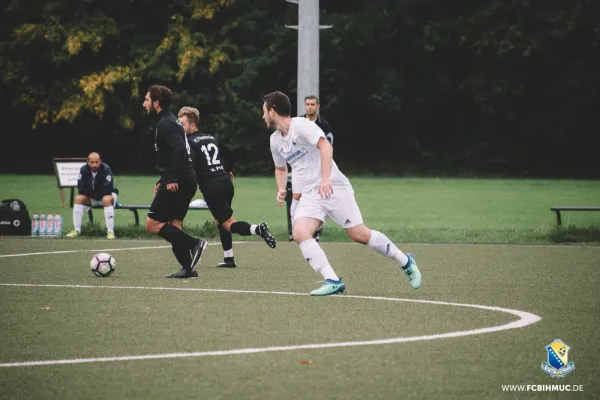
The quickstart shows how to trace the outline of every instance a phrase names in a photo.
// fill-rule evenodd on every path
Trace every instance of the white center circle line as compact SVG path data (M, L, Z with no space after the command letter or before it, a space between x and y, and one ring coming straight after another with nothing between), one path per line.
M82 358L50 360L35 360L29 361L0 363L0 367L6 368L17 367L92 363L101 362L128 361L158 359L190 358L197 357L233 355L298 350L389 344L441 339L476 335L526 327L541 320L540 316L528 312L500 307L429 300L393 298L389 297L369 296L340 295L332 297L339 299L358 299L417 303L470 308L506 313L516 316L518 320L500 325L469 330L428 335L369 340L282 346L254 348L246 348L218 351L132 355L112 357ZM91 289L142 290L185 291L236 293L250 294L309 296L305 293L226 289L184 288L154 287L124 286L71 285L46 284L0 283L0 286L11 287L37 287Z

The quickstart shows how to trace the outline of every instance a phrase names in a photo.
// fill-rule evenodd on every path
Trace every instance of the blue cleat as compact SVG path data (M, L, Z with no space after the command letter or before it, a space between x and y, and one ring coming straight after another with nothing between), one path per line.
M340 280L335 280L327 279L323 282L321 287L310 292L310 296L326 296L340 293L340 294L344 292L345 289L346 288L340 277Z
M420 287L421 283L421 274L419 269L416 263L416 261L413 255L407 252L408 261L407 265L401 268L402 270L409 280L411 286L416 289Z

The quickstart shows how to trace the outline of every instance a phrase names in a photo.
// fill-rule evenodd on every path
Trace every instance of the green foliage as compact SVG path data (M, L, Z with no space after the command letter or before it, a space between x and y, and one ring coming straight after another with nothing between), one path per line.
M582 176L597 176L600 165L593 146L588 146L590 126L596 126L595 103L599 88L600 3L592 0L486 0L481 2L429 0L325 1L321 1L321 22L335 27L321 32L320 89L323 115L331 122L336 138L336 160L346 170L404 173ZM115 0L110 2L63 0L25 2L13 0L3 9L5 23L1 27L0 56L3 102L9 110L23 113L23 124L15 130L37 128L71 143L74 136L110 132L110 140L122 145L112 156L133 153L122 167L130 171L152 162L134 146L146 141L148 122L140 108L146 85L162 82L175 90L174 106L195 105L202 111L201 129L223 137L237 153L239 172L264 173L272 168L260 111L262 94L274 90L286 91L295 103L297 64L296 32L283 26L297 23L297 6L283 1L177 0L172 2ZM568 163L555 161L575 152L578 157ZM89 151L82 143L72 148L72 154ZM123 135L134 135L130 142L123 141ZM374 133L379 140L364 140Z

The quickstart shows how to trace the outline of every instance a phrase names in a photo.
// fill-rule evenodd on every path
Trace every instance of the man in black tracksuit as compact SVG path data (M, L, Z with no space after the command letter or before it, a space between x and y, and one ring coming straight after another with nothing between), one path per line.
M236 221L233 216L232 203L234 192L231 154L230 150L220 144L212 135L200 133L198 129L200 115L197 109L190 107L183 107L178 114L179 120L183 127L192 150L197 182L206 203L214 218L219 230L224 253L224 261L218 264L217 267L236 267L233 254L231 233L239 234L244 236L255 235L261 236L271 248L276 248L276 241L269 231L267 223L263 222L256 225L252 225L244 221Z
M155 149L158 159L157 168L161 176L154 189L155 197L151 205L146 222L146 231L160 236L172 244L172 251L183 269L165 277L169 278L194 278L199 275L195 269L207 244L205 240L195 238L184 233L181 229L182 223L188 211L190 202L196 191L195 174L191 157L191 152L183 128L173 113L169 111L172 95L171 90L164 86L152 85L145 96L144 107L149 114L158 114L158 123L155 135Z
M115 239L114 228L114 207L117 202L117 197L118 191L114 186L114 176L108 164L102 162L100 155L96 152L92 152L88 156L86 164L81 167L78 179L78 195L75 199L75 203L73 207L73 216L74 230L68 233L65 237L72 238L78 237L81 233L82 229L82 223L84 212L93 207L103 206L108 239Z

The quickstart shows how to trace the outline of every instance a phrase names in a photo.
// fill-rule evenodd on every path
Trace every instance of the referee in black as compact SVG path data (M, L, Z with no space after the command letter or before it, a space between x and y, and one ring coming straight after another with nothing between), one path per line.
M196 178L190 151L183 128L174 114L169 111L172 95L171 90L164 86L152 85L146 94L143 106L150 115L157 114L158 120L155 136L155 148L158 158L157 168L161 176L154 189L155 197L150 207L146 221L146 228L148 232L160 236L172 244L173 253L182 267L181 271L165 276L169 278L197 278L198 274L195 268L200 260L202 253L207 246L207 242L188 235L181 230L182 223L189 208L189 204L196 192Z

